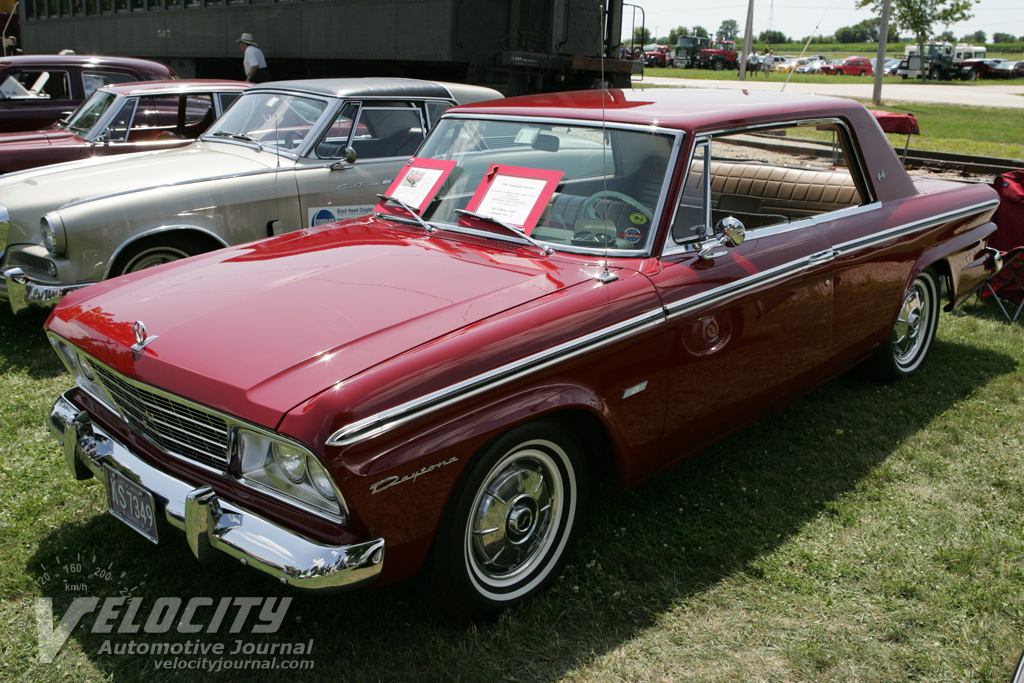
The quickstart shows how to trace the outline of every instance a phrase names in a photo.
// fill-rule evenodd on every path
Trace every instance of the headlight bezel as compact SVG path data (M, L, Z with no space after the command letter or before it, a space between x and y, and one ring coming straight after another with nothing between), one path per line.
M277 496L286 496L289 502L322 515L329 515L341 524L347 524L349 517L347 504L329 471L316 454L298 442L257 427L240 425L235 427L232 439L231 460L238 465L234 469L238 481L245 485L262 490ZM282 451L300 456L304 459L299 479L288 474L280 464L279 455ZM313 478L314 471L323 473L327 478L333 498L327 497Z
M65 227L61 218L56 212L49 212L40 219L40 226L43 242L48 251L55 255L63 255L66 250L67 244Z

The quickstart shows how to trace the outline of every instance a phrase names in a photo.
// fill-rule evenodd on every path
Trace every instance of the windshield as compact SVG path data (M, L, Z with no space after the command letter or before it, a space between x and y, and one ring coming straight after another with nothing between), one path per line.
M84 136L94 127L116 100L116 96L108 92L97 91L87 100L80 105L67 119L67 128L78 135Z
M291 150L298 147L316 125L327 106L328 102L312 98L264 92L243 94L203 137L224 137L251 141L259 144L284 150Z
M539 194L536 225L520 224L530 236L557 249L576 251L588 249L615 250L629 255L647 250L672 148L673 136L652 132L602 127L590 124L550 124L540 120L530 122L450 118L442 119L426 140L417 158L454 161L456 165L424 212L424 219L441 224L456 225L486 176L492 177L496 164L501 169L513 169L521 175L554 178L556 183L549 198Z

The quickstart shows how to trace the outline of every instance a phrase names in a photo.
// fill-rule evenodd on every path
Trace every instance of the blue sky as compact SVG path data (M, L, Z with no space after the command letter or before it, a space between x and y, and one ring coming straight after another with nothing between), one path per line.
M870 10L856 10L854 0L755 0L753 29L754 36L767 29L776 29L796 40L808 35L830 35L841 27L853 25L874 15ZM722 4L712 3L710 8L702 8L707 4L677 0L631 0L646 11L646 27L656 36L665 36L673 27L701 25L713 34L724 20L734 19L742 30L745 24L748 2L741 0L722 0ZM985 31L990 42L994 32L1007 32L1019 37L1024 35L1024 7L1019 0L982 0L973 10L974 18L966 22L954 24L950 28L958 37L981 30ZM631 32L633 9L626 6L623 33L627 37ZM636 11L636 25L640 25L640 13ZM944 27L936 26L937 33L943 31Z

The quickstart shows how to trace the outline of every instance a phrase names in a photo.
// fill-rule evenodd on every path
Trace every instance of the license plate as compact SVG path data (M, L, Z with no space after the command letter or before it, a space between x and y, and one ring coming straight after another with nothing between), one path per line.
M133 529L154 543L158 543L154 500L151 493L128 479L115 470L106 467L109 512Z

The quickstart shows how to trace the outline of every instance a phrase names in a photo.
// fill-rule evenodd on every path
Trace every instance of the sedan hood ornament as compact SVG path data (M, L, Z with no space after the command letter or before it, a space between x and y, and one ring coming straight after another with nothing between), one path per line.
M136 321L132 327L136 343L130 347L132 351L139 353L143 351L148 344L158 338L157 334L153 336L148 336L145 324L141 321Z

